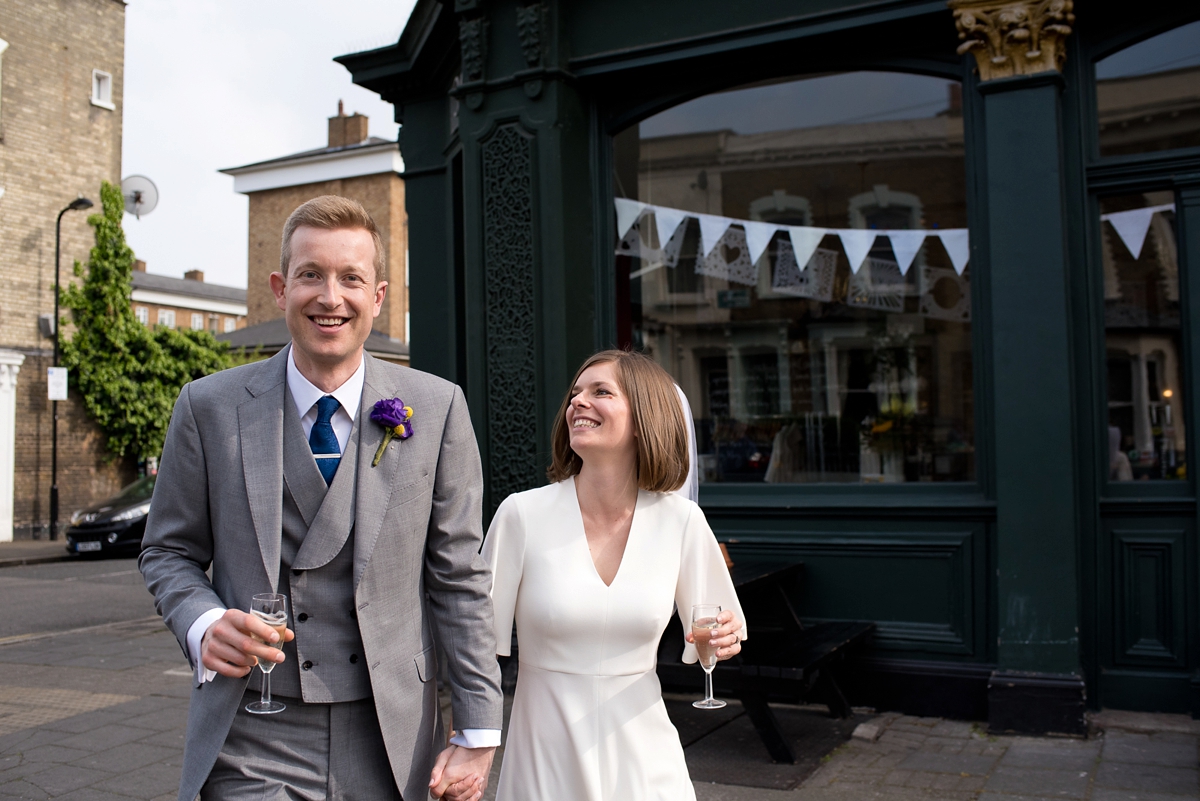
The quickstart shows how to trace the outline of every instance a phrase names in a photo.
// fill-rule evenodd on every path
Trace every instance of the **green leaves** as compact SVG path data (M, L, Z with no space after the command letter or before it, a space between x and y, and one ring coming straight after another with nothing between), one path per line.
M121 223L125 205L119 187L104 181L101 190L101 212L89 216L88 222L95 230L95 240L86 269L76 261L74 272L85 279L62 292L61 305L70 310L75 329L70 341L60 332L62 363L72 370L72 384L82 393L87 410L107 436L107 446L114 457L160 455L174 403L185 383L232 365L226 346L206 331L147 328L137 321L131 306L133 252L126 243Z

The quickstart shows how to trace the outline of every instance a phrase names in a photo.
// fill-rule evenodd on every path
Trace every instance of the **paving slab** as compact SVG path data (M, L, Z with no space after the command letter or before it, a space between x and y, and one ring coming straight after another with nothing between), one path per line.
M1104 757L1105 761L1162 765L1193 768L1197 766L1200 755L1198 751L1198 738L1190 735L1133 733L1113 731L1106 733L1104 740Z
M1043 796L1058 798L1084 798L1088 788L1090 774L1086 771L1037 769L999 766L991 775L984 786L987 791L1014 795Z
M1122 789L1200 797L1200 777L1196 768L1171 767L1169 766L1106 761L1101 763L1095 777L1096 786L1118 789Z

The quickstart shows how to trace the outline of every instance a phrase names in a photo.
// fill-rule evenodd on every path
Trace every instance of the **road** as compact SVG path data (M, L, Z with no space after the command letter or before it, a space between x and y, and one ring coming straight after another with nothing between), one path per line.
M0 640L19 635L66 631L106 624L143 619L155 614L153 599L146 590L135 559L74 560L67 562L4 568L0 573Z

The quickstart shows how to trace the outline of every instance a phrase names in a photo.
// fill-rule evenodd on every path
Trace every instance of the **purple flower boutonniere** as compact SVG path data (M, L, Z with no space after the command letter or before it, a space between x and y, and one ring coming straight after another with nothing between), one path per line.
M411 421L413 414L413 409L405 404L398 398L378 400L369 415L372 420L384 426L385 430L384 438L378 448L372 463L372 468L378 465L388 445L394 436L402 440L411 437L413 433L413 427Z

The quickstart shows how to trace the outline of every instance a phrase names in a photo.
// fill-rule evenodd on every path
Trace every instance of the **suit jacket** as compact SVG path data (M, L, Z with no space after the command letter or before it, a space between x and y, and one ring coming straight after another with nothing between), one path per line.
M354 593L375 704L397 787L408 801L427 798L432 761L444 743L436 695L436 641L446 650L456 728L501 728L502 707L487 567L480 557L482 477L478 452L464 397L456 385L413 369L394 366L367 355L359 425L378 429L378 440L366 428L358 459L354 535ZM186 652L187 630L202 613L216 606L246 610L251 594L276 590L280 560L283 489L283 435L287 349L268 360L217 373L186 385L177 400L167 436L139 564L160 613ZM219 676L192 690L179 800L193 801L217 759L248 681ZM398 396L414 409L414 435L406 440L393 439L377 468L370 465L384 429L367 418L376 400Z

